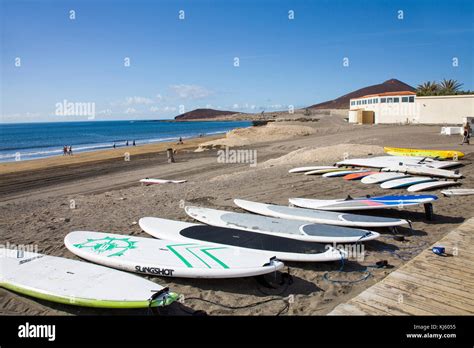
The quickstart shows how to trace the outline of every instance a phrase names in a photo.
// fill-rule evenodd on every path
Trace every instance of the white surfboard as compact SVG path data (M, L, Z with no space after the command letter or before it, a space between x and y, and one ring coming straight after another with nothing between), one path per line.
M335 178L349 174L360 173L364 173L368 171L366 170L340 170L342 171L328 173L321 175L325 178Z
M423 204L435 201L439 197L432 195L392 195L390 196L381 196L367 197L344 199L328 200L300 198L290 198L289 201L292 205L303 208L314 209L328 211L342 211L365 210L381 209L400 208L410 206Z
M214 226L239 229L266 234L275 235L293 239L311 242L332 243L347 243L364 242L377 238L381 235L376 232L367 230L328 225L307 223L294 220L282 219L267 217L259 215L233 212L192 206L188 206L184 209L189 216L203 223Z
M241 208L254 213L266 216L317 223L351 227L392 227L410 224L407 220L401 219L362 215L336 212L316 210L261 203L238 199L234 199L234 203Z
M394 166L390 167L382 168L382 171L387 172L396 172L408 174L435 177L441 177L446 178L457 179L462 178L462 174L457 173L453 171L442 169L430 168L422 166L418 167L402 166Z
M321 169L309 171L304 173L306 175L322 175L327 173L344 171L351 170L353 170L346 167L334 167L336 168L325 169Z
M408 187L407 191L412 192L416 192L428 190L431 190L439 188L452 186L461 185L461 183L460 182L452 181L437 181L433 182L429 182L417 184L412 186Z
M177 243L173 241L97 232L83 231L70 232L65 238L64 242L67 248L76 255L87 260L103 265L128 271L158 276L193 278L232 278L254 276L275 272L285 266L282 262L270 259L267 255L249 250L237 250L231 247L217 247L213 245L202 243Z
M362 178L361 182L365 184L373 184L382 183L387 181L392 180L409 177L411 175L403 174L405 173L389 172L380 172L378 173L372 174L363 178Z
M457 196L474 195L474 189L450 189L448 190L442 190L441 193L446 196Z
M437 179L429 177L422 177L419 176L415 177L411 177L392 180L385 182L383 182L380 186L381 188L386 189L393 189L402 188L413 185L421 183L429 182L433 182L437 181Z
M407 166L414 166L412 167L424 166L432 168L447 168L460 165L460 162L456 161L440 161L432 159L419 157L390 156L389 156L376 156L378 157L362 158L357 158L344 160L336 163L339 166L356 166L360 167L381 168L389 167L393 166L397 166L401 164Z
M186 182L186 180L174 180L160 179L148 178L144 178L146 179L142 179L139 181L143 184L151 185L152 184L165 184L172 183L177 184Z
M294 168L289 170L289 173L299 173L311 171L322 170L332 169L336 169L339 167L331 166L309 166L305 167L300 167Z
M167 305L175 301L179 295L170 292L158 284L141 277L109 268L85 262L60 257L56 257L30 252L23 252L11 249L0 249L0 286L7 289L21 294L48 301L78 306L105 308L143 308Z
M215 244L215 248L221 248L227 246L232 246L239 250L249 250L258 251L263 254L269 256L274 256L279 259L285 261L312 262L335 261L346 257L347 253L341 250L336 249L329 245L318 243L307 242L276 236L241 230L196 224L152 217L144 217L139 220L140 227L147 233L157 238L169 240L173 240L180 243L198 243Z

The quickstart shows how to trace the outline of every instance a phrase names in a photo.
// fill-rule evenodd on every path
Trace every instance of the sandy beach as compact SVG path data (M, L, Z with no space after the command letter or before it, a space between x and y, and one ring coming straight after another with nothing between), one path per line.
M188 140L181 146L162 143L125 149L130 152L130 162L123 159L124 148L74 155L72 159L59 157L30 161L0 164L0 213L2 240L14 244L38 245L38 252L76 259L63 245L63 236L74 230L100 231L147 237L136 222L143 216L154 216L192 222L183 209L183 204L188 204L242 212L231 201L236 198L287 205L289 197L339 198L381 194L404 194L406 190L382 190L379 186L345 181L340 178L329 179L287 173L290 168L302 165L330 165L345 157L367 157L383 154L383 146L460 150L466 154L460 170L464 175L462 188L474 188L473 146L459 146L459 136L440 136L440 126L364 125L348 124L341 116L321 116L317 122L285 122L231 132L227 137L218 136ZM434 205L435 220L426 222L422 206L374 213L413 220L413 231L399 227L397 234L405 237L405 241L397 241L389 229L380 229L381 239L365 243L365 260L347 262L342 272L338 272L339 263L287 263L294 283L273 289L264 288L254 278L213 280L154 277L150 279L183 295L185 307L191 310L203 310L212 315L275 315L286 306L282 299L249 308L233 310L187 298L196 297L221 303L228 306L241 306L268 299L295 295L286 315L324 315L379 281L474 215L474 197L445 198L441 197ZM37 300L0 289L0 315L146 314L142 311L97 310L56 304ZM256 150L258 163L254 168L248 164L221 163L217 162L217 149L227 145L240 149ZM174 179L187 179L187 184L141 186L138 180L147 177ZM331 282L326 279L358 280L366 274L362 270L380 260L387 260L390 267L381 269L369 268L370 276L365 280L349 284ZM171 146L177 150L174 164L167 164L165 149ZM167 309L170 314L189 314L177 304ZM71 199L75 204L75 209L70 208ZM199 152L193 151L204 143Z

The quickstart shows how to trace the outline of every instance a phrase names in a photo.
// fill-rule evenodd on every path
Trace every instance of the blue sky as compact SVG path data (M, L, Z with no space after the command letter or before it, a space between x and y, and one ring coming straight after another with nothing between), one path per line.
M474 2L470 0L411 0L405 1L357 0L309 1L232 0L146 1L142 0L46 1L1 0L1 122L64 121L85 118L55 115L57 104L66 101L76 103L94 103L96 119L158 119L174 117L181 112L203 107L250 112L285 110L288 106L303 107L334 98L356 89L395 78L414 86L426 80L456 79L465 84L463 88L474 90L473 45ZM130 67L123 66L125 57L130 57ZM70 9L75 11L76 20L69 19ZM240 58L240 67L234 67L234 57ZM178 19L180 9L185 12L185 20ZM460 64L455 68L451 62L455 56ZM349 67L343 67L343 58L349 58ZM294 10L294 20L287 18L290 10ZM21 61L21 66L15 66L17 56ZM399 10L403 10L403 19L399 19Z

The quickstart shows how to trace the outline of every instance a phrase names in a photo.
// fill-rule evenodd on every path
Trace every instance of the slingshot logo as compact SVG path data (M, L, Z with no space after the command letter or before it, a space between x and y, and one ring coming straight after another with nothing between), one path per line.
M29 324L29 322L26 322L25 325L19 325L18 330L18 338L46 338L50 341L55 341L55 325L39 325Z
M217 153L218 156L217 161L219 163L233 163L231 164L240 163L249 163L251 167L256 167L257 163L257 150L247 150L243 149L237 150L231 150L226 145L225 150L218 150Z

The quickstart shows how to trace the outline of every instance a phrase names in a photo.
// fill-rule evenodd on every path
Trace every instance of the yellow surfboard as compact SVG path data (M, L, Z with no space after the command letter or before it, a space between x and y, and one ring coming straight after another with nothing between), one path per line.
M449 150L436 150L420 149L398 148L388 147L384 147L384 152L391 155L398 156L410 156L425 157L441 159L451 159L456 158L461 159L465 154L459 151Z

